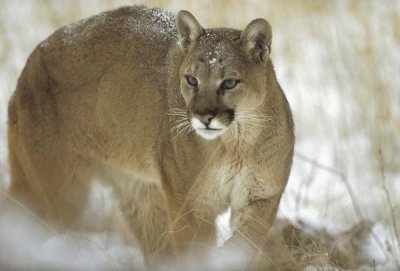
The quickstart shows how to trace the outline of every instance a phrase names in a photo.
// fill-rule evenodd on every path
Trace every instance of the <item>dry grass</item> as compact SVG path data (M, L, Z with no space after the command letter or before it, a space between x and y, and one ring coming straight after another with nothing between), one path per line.
M387 260L395 261L400 270L400 264L395 255L400 255L398 222L400 215L399 199L400 185L394 181L400 177L400 106L400 81L398 74L400 67L400 4L396 1L293 1L236 1L232 0L206 1L122 1L117 0L85 1L59 1L43 0L36 2L5 0L0 3L0 190L4 192L7 185L6 162L6 106L8 98L15 86L17 78L29 53L37 43L57 28L65 24L123 4L142 3L152 6L159 6L173 10L188 9L206 26L227 26L242 28L253 18L264 17L270 21L274 32L272 54L279 80L286 92L293 109L297 128L297 150L302 154L295 159L296 179L291 179L288 189L288 201L296 201L298 206L285 212L301 213L303 209L317 210L319 217L328 223L347 226L367 219L384 225L391 233L390 238L372 235L376 242L380 242L379 247L387 253ZM323 238L318 234L305 242L314 249L301 249L300 256L308 259L329 253L329 246L321 244L328 240L333 243L335 238L328 234ZM331 172L324 175L321 171Z

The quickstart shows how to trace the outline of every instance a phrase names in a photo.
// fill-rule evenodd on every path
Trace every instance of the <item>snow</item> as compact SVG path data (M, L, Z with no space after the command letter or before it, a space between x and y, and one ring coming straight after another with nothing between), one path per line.
M175 14L171 12L157 8L148 9L144 7L139 7L139 12L140 16L134 17L129 18L128 23L129 27L137 33L148 34L154 37L160 38L161 36L164 40L168 40L177 37L177 33L175 25ZM147 22L149 23L143 23L143 21Z
M274 2L256 1L247 6L231 5L238 15L224 17L218 8L218 15L209 8L211 1L199 1L188 4L182 1L171 4L173 9L190 8L199 20L210 25L231 25L242 29L253 18L264 16L271 22L273 31L272 56L278 79L288 98L294 114L297 142L292 173L279 210L279 217L302 222L312 228L321 228L333 233L344 231L360 220L350 195L349 187L356 197L356 205L360 206L362 218L375 222L372 230L379 242L371 236L363 252L365 258L376 263L376 270L396 270L395 258L400 256L400 250L389 217L392 210L398 221L400 212L398 206L400 191L399 173L400 128L400 78L398 74L400 67L399 33L395 17L400 15L400 3L361 2L352 6L346 2L304 4L304 6L279 4ZM79 232L54 234L45 224L23 211L0 215L0 267L10 265L20 269L36 268L96 270L142 268L144 263L137 249L114 232ZM8 185L6 135L6 122L7 102L16 84L18 76L29 54L37 44L65 23L90 16L111 7L95 1L75 2L71 4L58 1L50 1L45 5L38 5L30 1L17 1L7 0L0 2L0 169L0 191ZM142 15L151 18L152 24L138 26L150 35L158 34L176 36L174 14L155 8ZM93 203L86 216L87 221L100 221L113 207L111 203L97 206L100 198L110 199L110 191L97 185L94 189ZM215 270L227 268L230 260L242 261L239 255L229 254L214 256L207 264ZM219 246L230 236L229 212L218 218L219 232ZM88 21L84 19L64 27L65 41L68 45L76 40L77 30ZM395 206L389 207L383 188L380 167L382 160L390 198ZM302 157L302 155L334 170L327 170ZM107 19L105 15L98 15L96 23L104 23ZM136 18L130 18L130 27L138 27ZM113 7L119 6L123 1L109 1ZM210 65L217 63L217 58L213 57L208 61ZM378 154L380 149L383 153L383 159ZM76 9L72 15L66 11ZM314 270L311 265L307 270Z
M2 219L0 223L0 244L7 244L7 247L2 247L2 252L0 255L0 267L3 265L24 270L29 269L33 266L38 269L43 268L55 270L64 270L66 265L70 269L100 270L121 269L125 269L129 267L143 267L143 261L138 250L131 246L125 245L117 234L111 234L87 233L83 232L77 233L54 234L41 224L25 215L18 216L15 212L13 214L7 215L2 214Z
M209 61L210 66L211 65L217 62L217 60L214 56L214 58L211 58Z

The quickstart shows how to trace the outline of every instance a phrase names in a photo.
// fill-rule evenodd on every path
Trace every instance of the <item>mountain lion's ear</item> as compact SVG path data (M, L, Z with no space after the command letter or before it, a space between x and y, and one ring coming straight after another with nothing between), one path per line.
M243 45L244 49L249 56L258 58L262 61L267 60L271 51L271 47L272 33L270 24L266 20L258 18L252 21L248 24L241 34L240 38Z
M197 40L204 32L204 30L199 23L192 14L185 10L180 10L177 15L176 20L176 24L179 35L179 42L183 49L184 48L188 47L192 42Z

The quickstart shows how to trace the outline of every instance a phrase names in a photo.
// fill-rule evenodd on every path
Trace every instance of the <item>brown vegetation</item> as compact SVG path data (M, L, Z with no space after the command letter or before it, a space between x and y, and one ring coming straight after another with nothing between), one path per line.
M306 208L317 210L321 214L319 218L342 227L346 224L350 231L333 235L321 230L306 233L309 227L305 224L287 226L281 239L290 248L295 260L302 264L323 265L330 264L339 268L353 268L360 264L358 250L373 226L367 220L383 224L391 234L390 238L372 234L372 239L385 253L386 260L395 262L399 251L399 185L394 181L400 177L400 111L398 106L400 99L399 61L400 37L400 4L395 1L338 1L332 2L310 1L220 1L131 1L175 10L188 9L201 21L212 27L224 25L242 29L251 18L266 17L272 25L274 38L272 54L279 80L286 92L294 111L299 154L295 158L295 167L302 168L303 176L293 175L287 190L289 199L299 202L297 211ZM57 28L67 23L121 5L125 1L109 0L98 1L96 5L86 4L80 1L42 1L30 6L30 11L13 9L10 1L0 1L0 68L0 151L5 152L6 140L5 135L6 105L25 60L36 44ZM0 191L4 191L7 184L5 153L0 155ZM333 193L333 187L344 186L340 193ZM323 204L314 198L324 197ZM316 185L325 189L313 189ZM373 258L368 261L373 267ZM318 175L322 171L328 175ZM316 191L323 194L316 196Z

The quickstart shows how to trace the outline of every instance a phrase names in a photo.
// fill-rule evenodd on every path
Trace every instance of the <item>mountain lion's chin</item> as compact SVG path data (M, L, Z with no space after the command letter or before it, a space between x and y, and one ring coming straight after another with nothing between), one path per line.
M225 133L226 129L211 129L202 128L198 129L195 129L196 133L203 138L207 140L211 140L216 139L216 138L224 133Z

